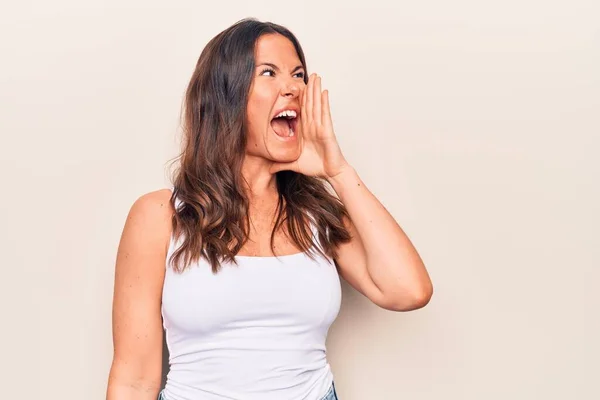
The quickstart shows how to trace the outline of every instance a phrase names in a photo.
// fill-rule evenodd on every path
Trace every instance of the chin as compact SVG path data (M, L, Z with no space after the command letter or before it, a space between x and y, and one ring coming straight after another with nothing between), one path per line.
M287 163L295 161L299 158L301 152L299 148L291 148L287 149L277 148L272 148L271 146L269 153L273 161L281 163Z
M297 160L301 153L301 143L298 136L294 136L287 138L283 138L277 135L271 130L270 135L272 139L268 141L268 153L273 157L275 162L291 162Z

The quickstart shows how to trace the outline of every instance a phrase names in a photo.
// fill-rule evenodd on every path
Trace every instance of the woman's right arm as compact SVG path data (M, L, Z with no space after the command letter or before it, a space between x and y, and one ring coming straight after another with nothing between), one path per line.
M107 386L107 400L156 400L160 390L162 374L162 349L163 331L161 313L162 290L165 273L165 264L171 230L172 208L169 201L171 194L171 190L161 190L141 196L131 207L122 234L117 253L115 272L112 318L112 325L114 353Z

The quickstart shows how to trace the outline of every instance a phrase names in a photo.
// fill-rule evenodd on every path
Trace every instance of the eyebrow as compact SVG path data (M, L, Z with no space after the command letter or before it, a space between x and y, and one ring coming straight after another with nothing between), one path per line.
M275 70L275 71L279 71L280 70L275 64L269 63L261 63L257 65L257 68L261 66L268 66ZM301 69L305 69L304 68L302 65L298 65L292 70L292 74L293 73Z

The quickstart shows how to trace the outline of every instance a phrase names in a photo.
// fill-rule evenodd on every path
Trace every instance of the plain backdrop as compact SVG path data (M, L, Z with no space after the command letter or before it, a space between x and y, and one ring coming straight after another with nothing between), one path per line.
M435 285L434 297L426 308L405 314L381 310L344 284L342 313L329 332L328 351L341 400L409 400L599 399L600 327L598 320L600 177L600 3L595 0L549 1L382 1L227 2L114 0L110 1L57 0L4 2L0 16L0 165L2 188L0 214L2 275L0 293L2 312L0 380L3 399L102 400L112 357L111 314L115 254L123 225L131 204L144 193L169 186L166 162L178 153L179 115L183 94L202 48L214 35L245 16L287 25L299 38L307 55L309 72L318 72L330 94L335 130L345 156L412 239L424 259Z

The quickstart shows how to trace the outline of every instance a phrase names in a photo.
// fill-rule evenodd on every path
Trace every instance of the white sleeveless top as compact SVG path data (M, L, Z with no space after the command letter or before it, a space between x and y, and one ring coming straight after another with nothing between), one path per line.
M325 396L333 380L333 375L326 357L326 338L330 326L338 315L341 303L341 290L339 277L332 259L317 254L314 262L306 253L269 257L237 256L238 266L223 261L221 270L215 275L204 257L180 275L170 268L168 260L179 245L172 236L167 257L167 266L162 297L162 314L169 354L170 369L162 396L166 400L320 400ZM315 242L319 243L315 227L311 225Z

